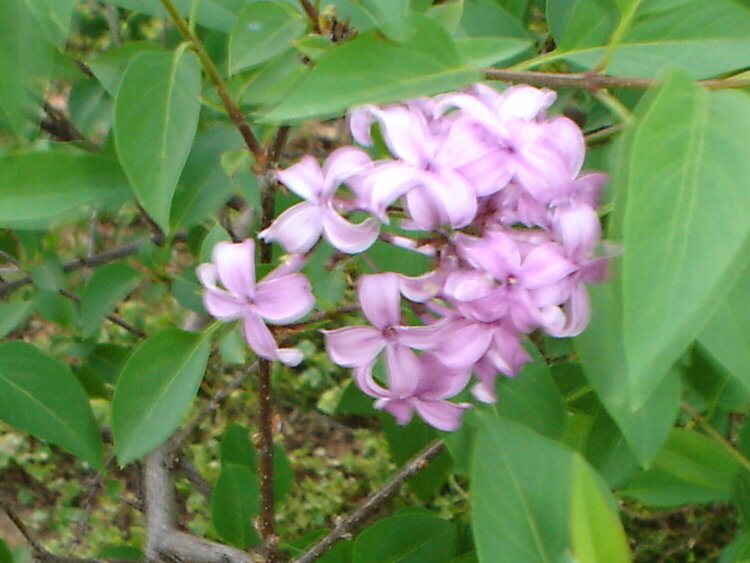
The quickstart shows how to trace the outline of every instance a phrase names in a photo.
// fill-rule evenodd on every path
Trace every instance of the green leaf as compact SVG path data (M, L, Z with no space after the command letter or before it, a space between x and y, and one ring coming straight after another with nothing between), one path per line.
M13 557L11 552L6 543L0 537L0 563L13 563Z
M428 514L413 513L393 516L379 521L368 527L356 537L353 548L352 563L423 563L428 561L432 563L447 563L455 553L457 538L456 529L450 522Z
M223 540L239 548L244 548L250 545L256 544L259 540L253 526L253 519L260 511L259 487L258 478L249 468L243 465L236 465L230 464L223 468L213 489L211 501L211 518L214 527Z
M732 374L734 380L743 385L745 389L750 390L750 341L747 336L750 332L750 269L746 269L727 297L723 300L718 309L711 318L708 324L697 337L700 343L710 355Z
M228 124L219 124L210 128L198 131L183 170L172 202L170 214L170 224L175 231L179 228L188 228L200 223L212 215L239 189L239 185L250 182L249 166L233 178L228 177L221 164L221 155L227 151L243 147L242 139L236 129ZM247 149L243 148L242 155L248 155Z
M612 506L611 499L607 499L602 493L601 488L592 471L580 457L576 456L573 461L570 479L570 495L571 493L569 527L571 551L577 563L627 563L631 561L627 540L619 518Z
M746 262L750 240L750 200L746 196L745 178L750 176L750 98L742 92L708 92L696 86L682 74L674 73L665 80L638 125L630 151L623 225L622 288L623 296L623 340L633 403L636 407L645 400L715 311L738 277Z
M407 426L399 426L390 415L384 415L382 425L393 460L397 465L402 465L428 444L439 437L439 432L415 417ZM409 480L408 485L423 502L428 502L443 486L447 480L452 465L450 455L444 450L426 467Z
M258 1L249 4L241 11L233 26L229 39L229 73L233 74L245 69L253 67L271 59L291 48L291 42L302 36L307 28L307 22L302 14L284 1Z
M506 378L499 376L497 384L498 401L490 408L499 416L511 419L525 425L539 433L554 439L560 438L565 430L567 414L563 397L551 376L549 369L543 361L537 361L525 364L519 374L513 378Z
M112 207L120 204L128 198L129 192L126 179L116 161L86 153L32 152L0 157L0 228L43 229L54 223L81 216L87 206L94 205Z
M675 428L664 447L654 460L653 467L629 481L620 491L622 495L634 498L647 505L658 507L671 507L689 503L723 501L731 497L733 480L741 467L738 461L714 441L707 436L694 431L681 428Z
M118 302L124 298L134 289L141 277L140 272L123 263L110 263L97 268L89 280L81 296L81 326L84 337L90 336L97 331L103 318L114 310Z
M562 0L557 2L551 2L547 4L547 14L551 29L557 45L560 50L571 50L577 48L602 45L606 44L619 20L619 15L616 9L614 0Z
M134 58L143 53L152 52L167 53L166 49L159 44L149 41L137 41L127 43L123 45L99 54L91 59L88 64L95 76L111 96L116 96L120 82L128 66Z
M460 37L513 38L528 39L529 35L522 23L498 3L484 0L477 1L463 1L464 7L456 36Z
M575 506L575 479L586 479L588 488L595 487L601 498L599 504L613 508L614 504L607 488L576 452L517 423L485 415L474 445L471 476L471 501L473 529L479 560L497 563L549 563L565 560L564 555L572 551L581 538L571 534L574 518L580 519L588 516ZM576 471L587 471L584 477L574 475Z
M245 0L199 0L197 4L197 15L196 22L205 27L226 33L230 31L238 12L245 4ZM168 19L168 15L161 3L150 0L109 0L108 3L134 11L164 19ZM184 17L189 17L195 0L173 0L176 9Z
M178 426L196 394L205 369L210 348L210 340L207 334L191 333L168 327L151 336L137 347L124 366L118 379L112 402L112 426L116 453L120 464L124 465L150 451L163 442Z
M750 529L750 474L746 471L739 471L736 476L732 484L732 499L739 513L741 522L745 530Z
M65 297L56 291L39 290L36 294L34 305L37 312L45 319L51 322L72 328L77 324L78 316L77 308L73 301Z
M726 369L713 355L700 344L696 344L690 358L690 365L683 370L685 378L706 403L706 409L709 413L714 413L717 408L726 411L739 411L743 412L750 407L750 388L743 378L737 377ZM738 346L742 346L742 342L737 342Z
M31 311L32 304L28 302L15 302L13 303L6 303L0 304L0 338L3 338L25 320Z
M461 57L470 64L478 67L495 65L513 58L529 50L531 46L531 41L526 39L522 39L499 37L477 37L475 38L459 38L455 40L456 46Z
M172 53L143 53L133 60L122 78L115 101L114 130L115 145L118 156L139 202L159 226L167 230L172 199L196 132L200 107L201 73L199 62L195 54L183 47Z
M36 19L49 42L63 48L68 37L71 17L74 5L74 0L24 0L26 4Z
M28 4L22 0L0 0L0 111L16 136L23 136L29 119L37 114L46 84L52 73L55 50Z
M620 430L605 409L601 407L594 418L588 432L584 452L587 460L607 482L613 488L619 487L629 479L639 469L639 462Z
M77 376L91 397L109 397L105 385L114 383L124 364L130 354L130 350L124 346L112 343L102 343L96 345L76 372Z
M692 78L704 78L750 66L750 10L731 0L692 0L672 8L645 14L639 11L640 16L624 37L607 68L607 73L619 76L657 76L663 69L678 67ZM613 24L612 18L615 13L612 8L607 9L596 0L589 0L585 3L600 11L596 19L590 14L576 20L580 25L580 32L570 36L579 39L568 45L564 42L558 53L559 57L586 68L594 68L602 58L606 47L593 45L604 45L609 39L608 30ZM571 33L566 29L566 38ZM601 30L594 34L592 30Z
M281 122L295 121L315 117L327 117L339 115L351 106L366 103L383 103L455 89L480 79L480 72L465 67L451 38L443 27L427 17L412 15L416 33L407 41L399 44L385 39L373 32L363 34L325 53L297 88L279 105L261 116L264 121Z
M605 285L588 287L592 303L592 313L589 325L585 331L574 340L586 376L602 403L625 437L629 445L642 465L647 465L660 449L670 432L678 413L681 396L680 380L675 371L666 376L644 404L634 411L631 407L629 378L622 338L622 315L620 306L615 297L613 283Z
M244 84L240 99L241 103L253 106L267 106L278 103L286 97L309 74L310 70L307 66L303 64L298 53L294 50L288 50L251 73L249 78ZM331 46L329 50L335 50Z
M102 469L102 452L99 434L85 391L71 372L67 365L41 352L29 343L17 341L0 344L0 419L9 424L42 440L51 442L71 452L97 469Z
M220 443L220 459L223 467L230 464L243 465L256 472L256 459L255 450L250 442L248 435L249 430L245 427L237 423L230 423L225 430Z

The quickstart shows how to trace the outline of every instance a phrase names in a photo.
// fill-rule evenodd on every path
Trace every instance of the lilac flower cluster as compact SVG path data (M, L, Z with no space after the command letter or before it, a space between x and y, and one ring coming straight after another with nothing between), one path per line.
M247 342L260 356L293 364L300 357L291 350L278 350L261 318L277 323L298 319L313 307L308 283L294 270L321 236L341 252L356 253L367 249L378 237L432 257L433 270L417 278L391 272L360 276L357 287L360 304L370 326L351 326L325 332L327 354L339 365L353 368L356 385L404 425L416 411L426 422L442 430L455 430L468 403L450 402L475 377L472 393L479 401L494 402L496 375L514 376L530 358L522 344L525 335L538 329L558 338L580 334L589 319L589 299L584 283L602 281L605 260L596 254L600 239L600 224L596 210L599 191L607 176L600 173L580 174L585 152L584 137L576 124L563 116L545 116L556 95L552 91L517 85L500 92L480 83L463 92L413 100L387 107L365 106L350 111L349 122L353 137L361 146L372 147L374 124L393 158L375 161L360 147L342 147L333 152L321 167L311 155L278 174L280 181L304 200L286 210L258 237L281 244L293 258L257 284L248 272L236 273L235 254L252 252L253 242L218 247L212 265L203 265L198 273L207 289L203 299L209 312L220 318L243 318ZM413 238L379 232L396 217L402 228L416 232ZM404 323L401 309L404 300L422 323L414 327ZM386 370L385 382L374 377L373 368L382 354ZM343 216L356 210L370 215L360 223L352 223ZM226 291L215 286L217 274Z

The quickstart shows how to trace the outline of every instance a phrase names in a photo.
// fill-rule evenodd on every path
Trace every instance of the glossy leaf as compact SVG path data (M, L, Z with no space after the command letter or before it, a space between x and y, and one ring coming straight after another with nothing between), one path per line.
M622 315L620 306L614 294L616 288L611 284L589 287L592 303L592 315L588 328L575 339L576 349L580 356L585 375L593 387L598 397L627 440L629 445L642 465L647 465L660 449L670 432L678 413L681 394L680 380L676 372L671 372L665 377L643 405L633 411L630 402L629 372L622 341Z
M581 539L571 534L574 518L589 517L573 507L577 501L570 498L575 471L587 471L585 478L587 487L595 487L601 498L601 503L613 510L615 506L607 489L576 453L557 442L542 436L530 429L512 421L484 416L474 446L471 473L471 496L473 531L480 561L490 561L494 563L543 562L562 561ZM579 463L585 469L575 469Z
M658 91L639 124L629 157L629 172L623 222L622 290L623 308L623 340L634 407L642 404L720 304L740 275L750 246L750 200L746 196L745 178L750 176L750 97L740 92L708 92L697 87L682 74L672 74ZM669 147L669 159L662 156L663 147Z
M617 425L602 406L594 418L588 431L584 448L584 453L587 460L607 482L611 487L616 488L625 483L639 468L638 460Z
M114 310L118 302L127 296L135 287L141 277L141 273L126 264L120 262L99 266L91 277L81 295L81 310L80 314L82 330L85 337L92 335L98 329L103 318Z
M434 563L447 563L455 553L457 536L455 528L450 522L428 514L415 513L398 515L383 519L371 525L356 537L353 548L352 563L423 563L427 561Z
M229 39L229 70L232 74L265 62L291 48L291 42L303 35L307 28L307 22L302 14L284 1L266 1L262 0L247 4L238 16L233 26Z
M115 103L114 129L117 154L139 202L159 226L167 231L171 203L181 172L189 153L196 131L200 107L201 75L200 65L196 55L184 48L180 48L174 53L144 53L135 58L128 67L119 86Z
M229 464L223 468L212 491L211 506L211 518L214 527L224 541L239 548L244 548L259 541L253 526L253 520L260 510L259 489L258 477L246 466Z
M207 335L186 332L173 328L168 328L155 333L137 347L124 366L118 379L112 402L112 420L115 449L120 464L124 465L155 448L169 436L179 424L196 394L206 366L211 342Z
M9 424L42 440L51 442L67 450L96 468L102 469L102 452L99 434L85 391L71 372L67 365L41 352L30 344L19 341L0 343L0 419Z
M627 539L617 513L613 508L612 502L603 495L599 482L595 479L594 474L582 458L574 456L569 484L571 497L570 508L569 530L572 555L578 563L627 563L631 561Z
M339 115L351 106L366 103L394 102L405 98L432 94L460 87L480 79L479 72L465 67L452 40L443 27L429 18L413 15L415 33L408 41L401 43L392 42L374 33L363 34L325 53L310 73L283 102L262 116L264 121L282 122ZM346 81L342 84L341 76L346 76Z
M531 43L529 40L512 38L498 37L474 37L470 38L459 38L455 40L456 46L461 57L470 64L477 67L495 65L513 58L529 50Z
M742 378L737 377L700 344L696 344L690 356L690 364L683 369L683 374L685 378L706 404L706 409L709 417L719 409L725 411L746 412L750 407L750 389ZM736 344L741 347L741 341Z
M620 491L622 495L634 498L647 505L659 507L669 507L698 502L726 501L731 495L733 482L737 473L741 468L739 462L708 436L691 430L676 427L673 431L663 449L654 460L653 467L629 481Z
M128 198L129 192L126 179L116 161L86 153L74 154L51 152L31 152L0 157L0 228L42 229L53 223L80 216L83 208L89 205L112 207L120 204Z

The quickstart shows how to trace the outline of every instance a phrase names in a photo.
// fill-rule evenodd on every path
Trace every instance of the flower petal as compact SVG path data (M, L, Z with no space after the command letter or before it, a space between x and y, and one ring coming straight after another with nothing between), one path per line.
M533 249L523 262L522 271L522 282L524 287L528 289L534 289L554 284L561 280L576 270L576 266L564 257L561 247L555 243L547 243Z
M434 349L433 353L444 365L450 368L462 368L470 366L485 354L492 340L493 334L492 326L481 323L475 323L467 321L458 320L446 325L441 334L441 344Z
M324 236L332 246L345 253L352 254L362 252L371 246L377 239L380 229L379 221L371 217L358 224L351 223L340 216L333 210L329 208L322 214L322 226Z
M408 347L396 344L394 345L386 345L385 352L386 364L388 375L388 385L391 392L396 398L405 398L411 396L418 386L421 375L421 366L415 353Z
M245 315L243 325L245 338L249 346L259 357L270 360L275 360L279 357L277 345L271 332L263 322L260 316L251 312Z
M401 324L399 280L398 274L390 272L380 274L371 274L361 276L358 283L358 293L360 304L367 319L380 330Z
M309 155L305 155L299 162L277 173L279 181L305 200L318 200L322 193L324 184L324 178L318 161L313 157Z
M341 182L350 177L362 172L372 165L372 160L366 152L358 148L346 146L337 149L331 153L323 164L322 171L324 182L321 193L322 196L329 196L333 194Z
M287 252L298 253L304 253L310 250L320 237L322 230L321 208L314 204L307 202L301 202L285 210L269 227L258 234L259 238L265 241L277 241Z
M442 400L414 400L413 404L419 416L426 422L437 429L448 432L456 430L460 425L462 415L465 409L469 408L471 405L467 403L457 404Z
M323 332L325 337L326 350L328 355L334 363L344 367L351 367L360 366L373 361L384 347L385 341L380 331L372 327L360 326L352 326Z
M254 296L255 276L254 251L254 242L251 238L239 243L233 243L222 241L215 245L212 252L212 260L215 265L219 280L232 293L239 297L250 297Z
M313 308L315 301L309 282L303 274L295 273L269 280L262 280L256 287L255 303L257 312L265 319L276 324L285 324L296 320L307 314Z
M375 402L374 408L384 410L390 413L395 418L397 423L402 426L408 424L412 417L414 409L410 400L381 399Z
M299 364L304 359L304 355L299 349L295 348L279 348L278 351L279 360L286 365L293 367Z

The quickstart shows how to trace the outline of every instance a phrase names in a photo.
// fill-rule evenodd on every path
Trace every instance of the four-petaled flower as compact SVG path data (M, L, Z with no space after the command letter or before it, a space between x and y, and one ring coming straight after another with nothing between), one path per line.
M293 258L270 272L263 280L256 282L254 256L255 248L254 241L250 239L240 243L219 242L213 249L211 263L204 263L197 267L197 275L204 286L203 303L208 313L221 320L241 320L247 344L261 357L270 360L278 360L290 366L297 365L303 358L302 353L294 348L278 348L272 333L263 320L276 324L286 324L297 320L307 314L314 307L314 300L309 283L305 276L294 271L299 267L299 261ZM217 286L218 279L224 289Z

